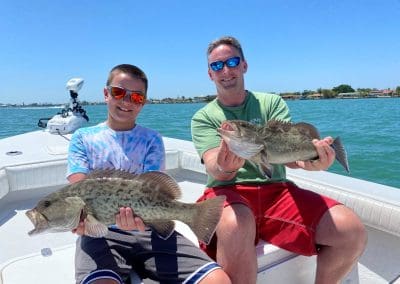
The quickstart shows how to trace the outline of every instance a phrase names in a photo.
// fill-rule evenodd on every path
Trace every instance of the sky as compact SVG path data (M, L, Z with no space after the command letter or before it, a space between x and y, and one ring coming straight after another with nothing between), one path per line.
M226 35L234 36L241 42L248 65L245 81L246 89L267 92L293 92L323 88L330 89L341 84L347 84L355 88L395 88L400 85L400 0L264 0L260 1L210 0L193 1L187 0L136 1L132 0L68 0L0 0L0 103L67 103L70 95L64 86L69 79L79 77L86 81L79 93L79 100L103 102L103 89L110 68L122 63L134 64L144 70L149 79L148 97L152 99L202 96L215 94L215 86L208 76L206 50L209 42Z

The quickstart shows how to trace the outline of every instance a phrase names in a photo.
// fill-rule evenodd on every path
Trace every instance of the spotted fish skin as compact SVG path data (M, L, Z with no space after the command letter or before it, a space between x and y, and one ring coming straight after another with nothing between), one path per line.
M178 220L187 224L201 241L209 243L219 221L222 212L225 196L218 197L197 203L186 203L178 201L181 195L180 187L173 178L162 172L150 172L137 175L117 170L97 170L88 175L86 179L66 186L58 191L52 193L40 200L35 208L29 210L25 213L36 227L28 234L33 235L41 233L70 231L78 226L79 222L85 219L85 234L94 237L104 237L108 232L107 226L115 223L115 216L119 211L119 207L131 207L136 215L142 218L145 224L152 228L163 237L167 237L173 232L175 224L172 220Z
M303 122L297 123L293 123L275 120L268 121L265 125L261 126L254 125L246 121L238 120L228 120L223 123L230 125L230 130L219 128L217 130L232 152L238 156L248 160L257 165L261 172L270 177L272 176L272 164L285 164L297 161L306 161L318 159L318 154L312 140L320 138L318 131L313 125ZM349 168L346 151L341 142L340 137L336 137L331 146L335 151L336 160L342 165L347 172L349 172Z

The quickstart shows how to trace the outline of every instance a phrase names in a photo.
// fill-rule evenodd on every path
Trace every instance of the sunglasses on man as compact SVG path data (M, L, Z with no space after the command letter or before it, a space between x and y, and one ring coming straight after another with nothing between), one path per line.
M237 57L231 57L224 61L217 61L210 63L210 68L214 71L216 72L222 70L224 67L225 64L228 68L233 68L237 67L240 63L240 57L236 56Z
M130 100L130 102L137 104L143 104L145 101L145 96L143 93L136 91L131 91L121 87L113 86L107 86L107 89L113 98L117 100L121 100L125 98L127 96L129 96Z

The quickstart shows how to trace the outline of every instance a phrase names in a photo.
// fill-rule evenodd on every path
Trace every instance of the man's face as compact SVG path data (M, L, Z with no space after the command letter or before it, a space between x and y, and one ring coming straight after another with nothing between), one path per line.
M208 73L210 78L216 85L218 92L236 91L240 91L244 90L244 74L247 70L247 62L240 57L240 52L232 46L223 44L217 47L209 54L208 59L208 66L209 64ZM239 57L241 62L235 67L229 67L225 61L234 57ZM210 66L211 63L221 61L224 63L222 69L218 71L214 71Z
M139 113L143 107L143 104L136 104L130 101L129 96L126 96L122 99L117 99L112 96L109 89L104 88L104 93L105 101L108 106L108 120L109 126L115 130L127 130L131 129L134 125L137 117ZM144 82L138 78L134 78L127 74L121 72L116 74L110 83L110 86L114 86L123 88L130 91L133 91L144 94L146 93L145 86Z

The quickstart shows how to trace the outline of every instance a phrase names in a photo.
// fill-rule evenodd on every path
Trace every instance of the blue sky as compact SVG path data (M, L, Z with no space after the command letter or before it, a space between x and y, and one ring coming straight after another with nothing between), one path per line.
M78 98L89 101L103 101L102 92L109 70L119 63L130 63L141 67L149 77L149 98L190 97L214 94L216 89L207 74L206 49L209 42L223 35L233 35L241 41L249 67L246 77L246 88L255 91L277 92L315 90L319 88L332 88L341 84L348 84L355 88L394 88L400 84L400 0L291 0L235 1L231 0L173 1L142 1L126 0L100 1L0 0L0 103L63 103L68 101L69 95L65 88L67 80L74 77L82 77L86 81Z

